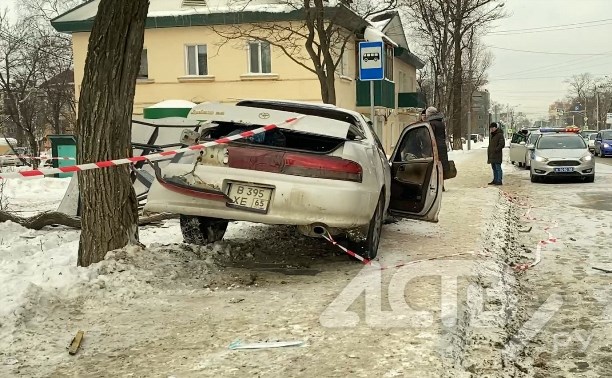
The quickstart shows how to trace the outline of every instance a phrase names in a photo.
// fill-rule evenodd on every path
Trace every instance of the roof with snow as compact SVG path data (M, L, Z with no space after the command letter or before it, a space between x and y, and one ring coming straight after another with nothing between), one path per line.
M299 1L292 5L285 0L150 0L146 24L146 28L186 27L194 26L229 25L245 23L296 21L304 19L304 13ZM100 0L91 0L57 17L50 22L57 31L68 33L83 32L91 31ZM325 9L326 17L338 20L337 24L351 31L361 31L368 26L368 22L338 1L327 1Z
M386 12L375 15L368 20L370 25L369 29L374 29L385 38L393 42L395 46L395 56L401 60L419 69L423 68L425 64L421 59L411 52L408 43L401 18L398 11L388 11ZM373 35L377 33L374 31L369 31Z
M146 24L146 29L160 28L223 25L233 25L247 23L294 21L304 20L304 14L300 0L291 3L286 0L150 0ZM425 65L420 59L410 52L398 11L385 12L366 20L344 5L347 0L326 0L325 14L328 19L334 19L337 24L353 32L367 40L382 40L394 46L396 55L399 59L420 69ZM91 31L100 0L90 0L53 19L50 24L59 32L71 33Z

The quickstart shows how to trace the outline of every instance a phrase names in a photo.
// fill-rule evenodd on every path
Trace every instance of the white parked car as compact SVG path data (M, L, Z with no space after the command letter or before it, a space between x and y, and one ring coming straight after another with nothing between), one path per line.
M595 151L595 143L597 135L597 133L590 133L585 140L587 142L589 151L592 153L596 152Z
M536 130L532 130L527 133L523 132L515 133L512 137L509 148L509 154L511 163L528 169L529 165L529 150L526 145L533 145L537 139L540 134L540 132Z
M584 140L579 134L571 133L546 133L541 136L536 143L532 152L532 157L530 173L531 182L538 182L550 178L558 177L565 178L581 178L586 182L594 182L595 176L595 161Z
M0 155L0 166L19 166L24 164L22 162L17 155L12 154L8 154L6 155Z
M270 124L279 124L288 119L300 117L297 121L263 134L206 149L202 154L186 155L177 163L170 163L162 169L156 169L156 179L149 192L145 211L178 213L184 240L189 243L204 244L221 240L229 221L244 221L271 224L296 225L304 235L321 236L326 233L347 236L351 249L367 258L376 257L384 218L387 213L394 216L437 222L441 202L443 178L432 129L427 122L405 127L389 161L369 122L360 113L331 106L266 100L256 101L241 101L238 105L201 104L193 108L188 118L202 121L198 144ZM185 134L194 135L192 129Z

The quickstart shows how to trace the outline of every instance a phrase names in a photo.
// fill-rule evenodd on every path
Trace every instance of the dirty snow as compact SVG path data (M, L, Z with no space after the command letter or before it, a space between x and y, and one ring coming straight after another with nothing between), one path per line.
M440 308L440 280L422 278L407 287L410 307L431 311L436 320L431 327L379 328L367 325L363 297L351 307L361 320L357 327L335 328L323 327L319 317L363 268L331 245L299 235L294 228L232 222L223 241L203 248L182 244L177 220L141 228L141 238L147 249L131 247L109 253L104 261L87 268L76 267L79 232L58 227L34 232L8 222L0 225L0 376L343 376L519 376L601 376L610 371L610 278L590 267L610 268L609 248L610 210L600 210L612 180L612 168L598 163L596 184L575 183L531 185L526 171L504 163L505 183L503 190L521 199L515 203L506 201L498 188L485 187L491 176L486 160L486 143L477 143L472 151L452 151L449 156L457 162L458 177L447 182L439 224L403 221L384 226L379 262L385 266L473 251L475 255L450 258L451 264L484 260L474 268L474 279L458 284L459 290L485 290L487 296L462 299L458 324L446 327ZM5 193L11 208L28 214L57 207L69 179L6 180ZM501 352L547 297L558 294L564 297L564 308L536 335L525 341L524 353L513 359ZM550 230L560 241L544 248L540 265L518 275L508 269L511 264L532 260L534 245L548 234L543 230L555 220L560 227ZM245 343L303 340L304 346L262 351L232 351L228 346L238 339ZM484 327L472 321L468 314L480 304L501 314ZM84 342L77 356L69 356L65 349L77 330L85 330ZM532 206L534 221L524 218L526 206ZM393 279L394 270L382 274L383 284ZM559 335L572 337L569 342L557 346ZM564 198L555 207L550 198ZM534 230L524 233L517 231L529 226ZM590 341L584 351L580 340ZM424 269L418 264L409 269Z
M167 221L161 225L142 228L141 239L148 249L127 248L109 253L105 261L86 268L76 267L79 232L60 228L31 231L10 223L0 224L0 234L6 239L0 249L0 284L5 294L0 299L0 376L73 376L77 375L120 376L131 374L188 376L197 375L220 376L233 372L239 375L362 375L398 376L410 372L424 376L445 371L437 352L443 332L439 324L430 329L397 329L382 333L363 324L355 329L343 330L321 327L319 316L344 286L361 270L361 266L338 249L320 240L303 237L293 228L241 223L231 223L224 241L207 247L183 245L177 221ZM496 190L487 191L477 198L466 195L470 191L460 179L449 183L439 224L403 221L385 226L380 253L380 264L387 265L461 252L476 250L483 222L487 221L492 208L482 206L482 201L496 202ZM50 210L58 204L69 180L47 179L6 181L14 208L31 213L42 209ZM229 351L228 346L237 339L248 342L304 340L305 347L280 349L262 360L242 351ZM413 301L436 309L436 300L429 295L432 283L424 282L417 285ZM85 330L85 341L78 356L68 356L66 347L78 329ZM481 167L471 164L460 170L473 181ZM466 211L472 213L472 221L458 228L454 226ZM432 238L449 247L444 249L426 242ZM460 199L463 203L459 207L449 205ZM354 359L366 353L363 361Z

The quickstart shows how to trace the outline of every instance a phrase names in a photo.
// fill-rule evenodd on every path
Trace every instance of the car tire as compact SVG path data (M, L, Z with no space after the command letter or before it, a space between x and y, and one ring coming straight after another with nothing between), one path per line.
M532 183L536 183L540 182L540 177L533 174L530 174L530 179Z
M180 226L184 242L190 244L201 245L205 245L222 240L227 228L229 222L225 220L214 218L194 216L184 215L180 215Z
M511 164L514 165L515 165L516 162L515 161L511 161Z
M595 180L595 175L590 175L585 178L585 183L593 183Z
M351 240L349 236L348 245L349 249L363 257L369 260L374 259L377 255L383 225L385 217L384 211L385 205L384 189L380 196L375 211L368 226L367 235L364 240L356 241Z

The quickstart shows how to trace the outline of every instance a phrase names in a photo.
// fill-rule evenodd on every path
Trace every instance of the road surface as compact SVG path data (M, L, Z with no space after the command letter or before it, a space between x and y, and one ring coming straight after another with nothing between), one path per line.
M596 163L609 165L612 166L612 157L608 157L604 158L600 157L595 157L595 159Z

